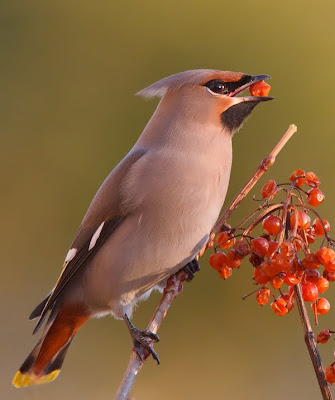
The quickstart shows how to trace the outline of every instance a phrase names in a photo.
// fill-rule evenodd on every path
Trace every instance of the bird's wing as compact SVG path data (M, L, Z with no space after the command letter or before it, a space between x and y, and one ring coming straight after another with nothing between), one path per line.
M34 310L31 314L29 319L39 318L38 322L35 328L34 333L40 328L48 312L53 306L55 302L66 286L76 273L85 265L87 260L91 259L97 252L108 238L125 219L132 210L126 209L122 206L122 188L124 181L132 167L138 160L142 158L146 151L140 150L130 152L111 173L106 179L94 198L81 224L66 258L61 274L54 288L48 296Z

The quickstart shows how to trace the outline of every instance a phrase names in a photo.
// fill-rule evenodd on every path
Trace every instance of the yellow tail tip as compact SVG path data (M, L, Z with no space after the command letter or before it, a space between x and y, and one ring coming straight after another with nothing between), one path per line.
M13 385L18 388L32 385L36 384L47 383L53 381L58 375L60 371L61 370L55 370L50 373L46 375L40 377L32 373L28 374L29 373L21 373L19 370L16 374L13 379Z

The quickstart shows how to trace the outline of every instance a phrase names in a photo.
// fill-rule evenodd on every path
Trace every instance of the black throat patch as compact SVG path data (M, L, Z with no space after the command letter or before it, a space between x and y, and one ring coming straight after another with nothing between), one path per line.
M225 128L229 130L233 133L239 129L243 123L245 119L249 116L253 109L260 101L254 100L256 101L244 101L240 103L234 105L229 108L221 114L221 120Z

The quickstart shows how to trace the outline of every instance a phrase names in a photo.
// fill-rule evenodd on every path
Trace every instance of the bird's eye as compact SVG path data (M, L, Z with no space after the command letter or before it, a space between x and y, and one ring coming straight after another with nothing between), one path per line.
M217 94L224 95L229 93L229 91L224 82L217 80L212 80L208 82L203 86L206 86L209 91L215 94Z

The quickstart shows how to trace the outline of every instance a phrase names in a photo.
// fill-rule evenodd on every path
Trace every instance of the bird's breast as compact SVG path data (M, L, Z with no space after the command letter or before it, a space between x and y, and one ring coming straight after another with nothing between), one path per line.
M201 234L208 233L215 222L222 207L228 187L232 159L231 152L231 144L230 139L220 148L199 149L199 152L185 150L171 151L171 149L161 149L157 151L148 152L134 167L129 176L125 186L125 201L131 202L136 201L142 210L140 224L149 223L150 218L154 215L155 221L159 221L166 226L166 230L173 234L177 231L183 232L195 230Z

